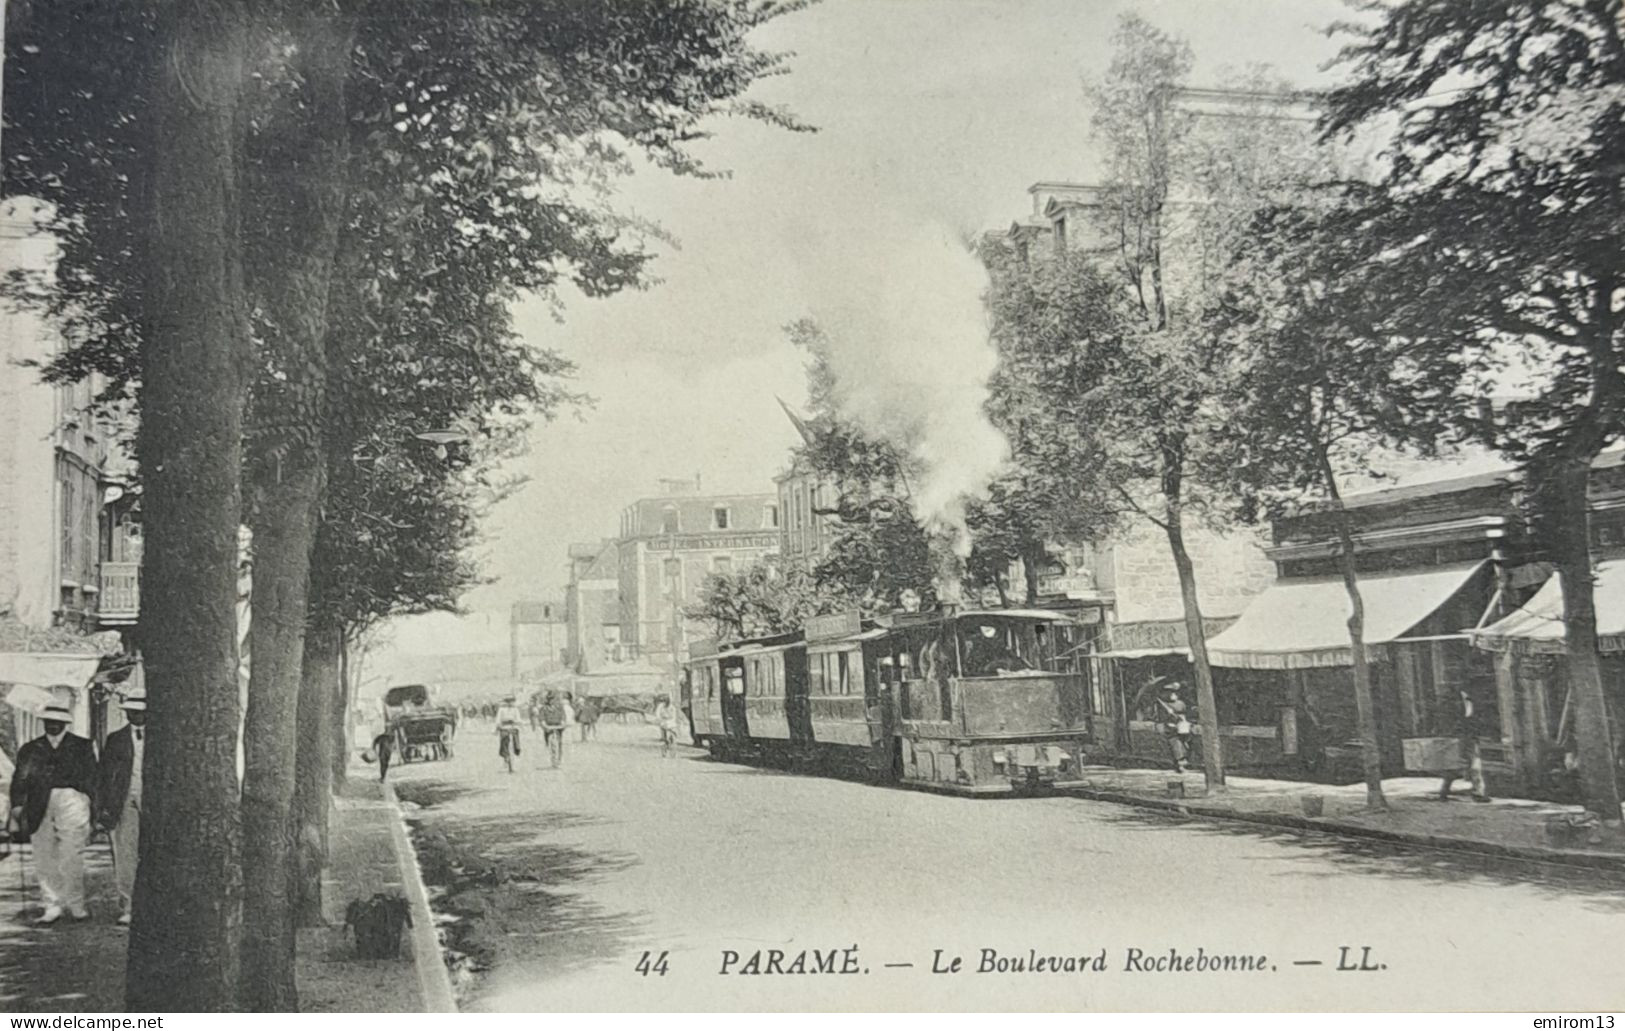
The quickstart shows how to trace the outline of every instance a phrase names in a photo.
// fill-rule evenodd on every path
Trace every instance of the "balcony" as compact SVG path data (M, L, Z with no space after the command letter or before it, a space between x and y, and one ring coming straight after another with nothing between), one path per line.
M100 566L100 591L97 616L100 623L105 626L130 625L138 621L140 603L140 563L103 561Z

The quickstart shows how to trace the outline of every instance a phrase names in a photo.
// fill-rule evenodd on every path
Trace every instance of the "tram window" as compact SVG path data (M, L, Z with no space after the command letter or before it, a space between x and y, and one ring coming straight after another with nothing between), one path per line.
M851 694L849 654L841 651L837 656L839 692L842 696Z

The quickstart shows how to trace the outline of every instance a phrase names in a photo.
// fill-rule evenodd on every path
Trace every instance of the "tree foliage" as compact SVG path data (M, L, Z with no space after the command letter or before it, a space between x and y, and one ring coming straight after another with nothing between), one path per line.
M1458 385L1443 413L1455 426L1515 459L1525 470L1541 536L1551 549L1564 595L1567 662L1578 727L1581 779L1587 805L1612 824L1619 820L1619 801L1598 658L1586 496L1592 460L1625 432L1625 320L1621 316L1622 155L1625 151L1625 31L1620 0L1515 0L1494 4L1457 4L1443 0L1403 0L1341 29L1352 38L1340 56L1350 79L1328 96L1323 130L1335 138L1377 127L1392 134L1379 190L1364 199L1346 223L1370 242L1372 259L1357 271L1361 290L1386 302L1370 315L1370 332L1399 338L1412 366ZM1496 394L1514 394L1510 404L1486 403Z
M685 618L708 623L719 640L737 640L799 631L809 617L824 614L850 606L850 600L823 585L807 570L796 568L781 569L770 563L756 563L738 572L713 574L704 580L696 602L684 609Z

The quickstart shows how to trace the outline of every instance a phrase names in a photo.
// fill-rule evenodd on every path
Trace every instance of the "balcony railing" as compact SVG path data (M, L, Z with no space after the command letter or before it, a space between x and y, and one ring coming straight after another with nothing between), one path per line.
M103 561L101 565L100 584L101 588L98 604L98 618L104 624L134 623L138 618L140 606L140 590L139 563Z

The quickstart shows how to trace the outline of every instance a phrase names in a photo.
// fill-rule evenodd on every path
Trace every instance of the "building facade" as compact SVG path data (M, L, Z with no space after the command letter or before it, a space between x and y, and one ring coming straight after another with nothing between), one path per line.
M777 552L780 542L778 497L771 494L700 495L698 483L668 481L662 496L639 499L623 509L619 535L615 543L621 638L631 656L647 665L663 666L686 657L687 642L707 635L705 626L684 620L681 609L695 602L707 575L737 572Z
M138 565L121 569L112 560L132 553L139 562L139 514L136 500L114 478L116 422L92 414L92 400L100 385L94 378L71 385L48 385L18 363L47 361L64 347L59 332L40 314L0 305L0 361L11 371L0 377L0 654L0 690L53 686L32 682L46 676L75 689L75 730L90 735L103 729L110 711L93 681L104 657L127 646L115 629L132 627L139 611ZM15 270L48 271L55 259L55 244L34 229L34 213L26 199L0 205L0 276ZM37 733L37 721L21 703L0 716L0 743L13 743Z
M517 678L531 678L565 669L568 634L567 606L561 597L552 599L530 600L514 603L510 610L510 676Z
M607 539L596 542L572 544L569 549L570 570L565 595L566 636L564 662L567 668L578 673L591 673L629 659L622 637L618 563L619 549L615 540Z

